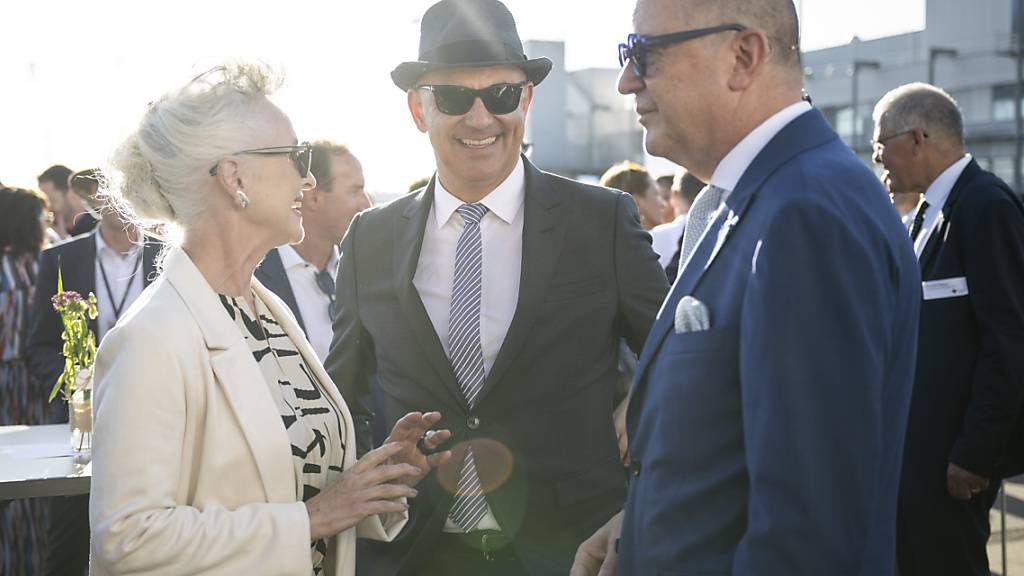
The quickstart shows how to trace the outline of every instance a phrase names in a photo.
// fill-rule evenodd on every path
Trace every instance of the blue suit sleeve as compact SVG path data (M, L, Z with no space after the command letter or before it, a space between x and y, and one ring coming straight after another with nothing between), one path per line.
M782 206L763 232L751 262L752 269L744 299L740 341L740 359L743 424L749 482L748 523L735 556L733 574L858 574L874 511L884 424L881 402L897 290L885 262L885 242L881 237L865 238L827 206L807 199Z

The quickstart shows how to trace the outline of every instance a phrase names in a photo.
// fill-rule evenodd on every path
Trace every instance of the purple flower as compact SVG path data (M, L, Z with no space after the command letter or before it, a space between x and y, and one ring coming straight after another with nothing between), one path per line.
M63 291L53 296L51 300L55 311L61 312L63 308L67 308L74 304L83 304L84 300L78 292L74 291Z

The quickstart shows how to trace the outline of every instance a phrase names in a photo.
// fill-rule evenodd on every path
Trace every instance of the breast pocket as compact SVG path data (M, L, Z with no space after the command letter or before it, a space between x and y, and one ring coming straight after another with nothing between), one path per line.
M672 355L682 355L703 354L726 351L736 347L738 336L738 328L733 326L677 334L673 332L668 335L663 346L662 353Z
M545 302L562 302L586 297L606 291L610 286L608 281L598 277L589 277L551 285L545 297Z

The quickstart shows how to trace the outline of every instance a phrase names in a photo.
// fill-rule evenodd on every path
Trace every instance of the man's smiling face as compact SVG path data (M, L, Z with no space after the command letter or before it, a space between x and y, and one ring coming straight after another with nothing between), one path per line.
M433 93L425 89L409 90L409 107L418 128L428 134L434 151L440 178L445 188L457 195L464 190L493 190L510 174L518 161L524 136L526 116L532 96L533 85L528 83L524 86L519 106L509 114L493 115L478 97L469 111L461 115L446 115L437 108ZM465 68L431 71L421 78L416 85L453 85L479 89L498 84L512 84L525 82L525 74L520 68L509 66L482 68Z

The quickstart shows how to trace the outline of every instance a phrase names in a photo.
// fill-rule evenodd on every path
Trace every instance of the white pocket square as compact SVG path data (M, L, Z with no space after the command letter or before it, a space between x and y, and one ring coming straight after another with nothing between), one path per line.
M676 334L708 330L710 327L710 320L709 311L706 305L702 302L690 296L685 296L680 301L676 307L674 320L674 330Z

